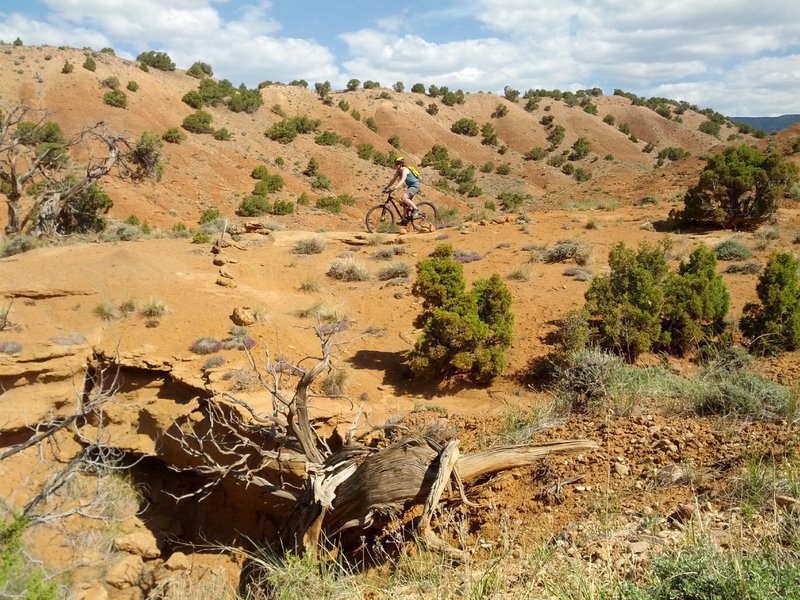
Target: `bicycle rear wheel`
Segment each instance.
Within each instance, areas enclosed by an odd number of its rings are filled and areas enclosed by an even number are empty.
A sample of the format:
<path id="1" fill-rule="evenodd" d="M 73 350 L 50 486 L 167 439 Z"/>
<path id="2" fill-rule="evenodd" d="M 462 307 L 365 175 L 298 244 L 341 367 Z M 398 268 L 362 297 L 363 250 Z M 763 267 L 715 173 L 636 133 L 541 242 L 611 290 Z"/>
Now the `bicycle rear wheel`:
<path id="1" fill-rule="evenodd" d="M 415 203 L 420 214 L 420 215 L 412 219 L 411 223 L 413 228 L 418 231 L 434 225 L 437 218 L 437 211 L 435 207 L 431 202 L 425 201 Z"/>
<path id="2" fill-rule="evenodd" d="M 365 221 L 367 229 L 370 233 L 387 233 L 394 230 L 395 222 L 395 215 L 386 205 L 382 204 L 372 207 L 366 214 Z"/>

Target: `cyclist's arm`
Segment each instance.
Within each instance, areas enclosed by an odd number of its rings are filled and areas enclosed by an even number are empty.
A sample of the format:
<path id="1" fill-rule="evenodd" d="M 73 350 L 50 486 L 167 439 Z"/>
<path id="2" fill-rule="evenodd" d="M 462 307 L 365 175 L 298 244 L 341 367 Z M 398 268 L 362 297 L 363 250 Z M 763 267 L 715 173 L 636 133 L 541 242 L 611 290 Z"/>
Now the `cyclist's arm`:
<path id="1" fill-rule="evenodd" d="M 408 167 L 404 167 L 401 173 L 397 182 L 391 189 L 397 189 L 401 187 L 406 180 L 407 175 L 409 171 Z M 398 179 L 397 174 L 393 180 Z"/>

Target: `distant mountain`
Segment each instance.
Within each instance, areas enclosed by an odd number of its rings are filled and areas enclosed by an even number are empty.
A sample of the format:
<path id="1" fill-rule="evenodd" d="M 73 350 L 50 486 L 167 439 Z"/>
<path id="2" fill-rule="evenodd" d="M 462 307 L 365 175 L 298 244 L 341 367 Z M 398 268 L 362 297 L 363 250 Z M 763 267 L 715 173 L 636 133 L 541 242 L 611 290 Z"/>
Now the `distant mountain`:
<path id="1" fill-rule="evenodd" d="M 800 121 L 800 114 L 790 114 L 776 117 L 730 117 L 730 120 L 738 124 L 744 124 L 749 125 L 755 129 L 763 131 L 767 133 L 771 133 L 780 131 Z"/>

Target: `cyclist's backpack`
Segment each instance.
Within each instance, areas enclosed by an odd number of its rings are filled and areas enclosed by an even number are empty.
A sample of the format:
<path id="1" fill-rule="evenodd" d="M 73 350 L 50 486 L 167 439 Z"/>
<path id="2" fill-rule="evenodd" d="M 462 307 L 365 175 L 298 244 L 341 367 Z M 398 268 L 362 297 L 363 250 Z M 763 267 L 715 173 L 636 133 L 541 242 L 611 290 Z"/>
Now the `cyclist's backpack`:
<path id="1" fill-rule="evenodd" d="M 421 177 L 419 172 L 414 166 L 410 165 L 406 165 L 407 169 L 408 168 L 412 175 L 414 175 L 421 183 Z"/>

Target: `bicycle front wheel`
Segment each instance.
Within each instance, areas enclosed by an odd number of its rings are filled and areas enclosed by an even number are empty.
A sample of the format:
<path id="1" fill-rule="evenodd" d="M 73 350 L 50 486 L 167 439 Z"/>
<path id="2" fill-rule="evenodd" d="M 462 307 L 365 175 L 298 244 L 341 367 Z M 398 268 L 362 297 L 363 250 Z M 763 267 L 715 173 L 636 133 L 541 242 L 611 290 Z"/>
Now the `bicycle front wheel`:
<path id="1" fill-rule="evenodd" d="M 365 222 L 367 229 L 370 233 L 387 233 L 394 230 L 395 220 L 394 214 L 386 205 L 383 204 L 372 207 L 366 214 Z"/>
<path id="2" fill-rule="evenodd" d="M 431 202 L 425 201 L 415 203 L 420 214 L 412 220 L 412 225 L 415 230 L 419 231 L 435 224 L 437 217 L 437 211 L 435 207 Z"/>

